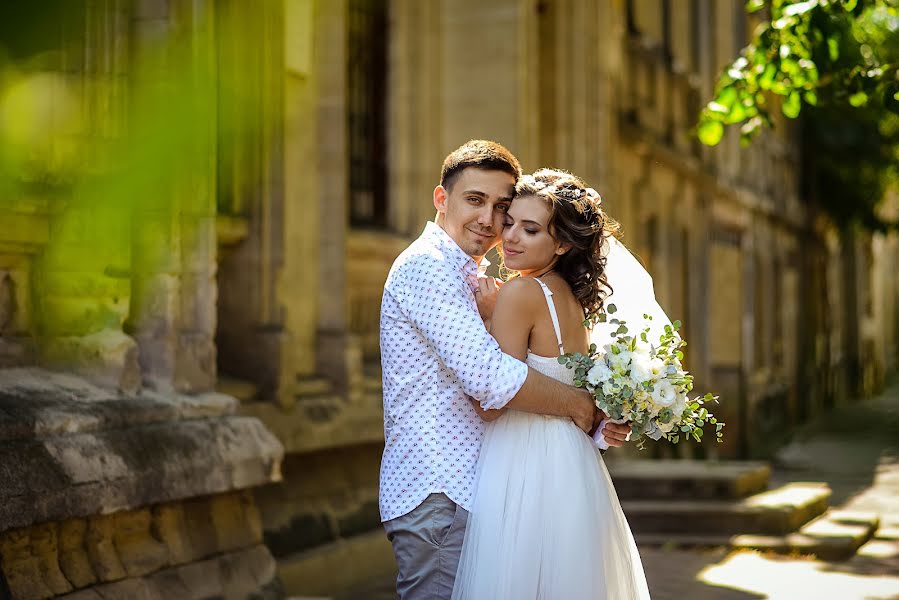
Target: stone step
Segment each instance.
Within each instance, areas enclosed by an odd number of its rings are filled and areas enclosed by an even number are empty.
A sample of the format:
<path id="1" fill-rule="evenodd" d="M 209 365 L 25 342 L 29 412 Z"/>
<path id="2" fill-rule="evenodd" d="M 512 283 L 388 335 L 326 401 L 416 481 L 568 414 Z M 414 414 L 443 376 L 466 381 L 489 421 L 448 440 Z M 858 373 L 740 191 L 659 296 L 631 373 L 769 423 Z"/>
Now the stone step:
<path id="1" fill-rule="evenodd" d="M 848 559 L 868 545 L 882 541 L 875 538 L 879 519 L 872 513 L 849 513 L 831 510 L 802 527 L 799 531 L 780 536 L 744 534 L 740 535 L 635 533 L 635 539 L 639 546 L 669 546 L 691 548 L 729 547 L 735 549 L 754 550 L 784 554 L 798 554 L 814 556 L 822 560 L 832 561 Z"/>
<path id="2" fill-rule="evenodd" d="M 606 462 L 607 466 L 620 499 L 663 499 L 720 500 L 741 498 L 764 491 L 767 487 L 771 469 L 765 462 L 741 461 L 662 460 L 612 459 Z"/>
<path id="3" fill-rule="evenodd" d="M 851 513 L 840 511 L 830 511 L 803 526 L 798 532 L 780 536 L 739 535 L 733 538 L 730 545 L 736 549 L 750 549 L 787 554 L 815 555 L 818 559 L 829 561 L 845 560 L 854 555 L 860 547 L 872 538 L 879 524 L 879 520 L 876 515 L 869 513 Z"/>
<path id="4" fill-rule="evenodd" d="M 825 483 L 791 483 L 780 488 L 738 500 L 670 500 L 623 500 L 621 504 L 630 525 L 635 534 L 678 534 L 726 536 L 746 533 L 776 535 L 784 535 L 797 530 L 801 526 L 827 510 L 831 491 Z"/>
<path id="5" fill-rule="evenodd" d="M 703 534 L 657 533 L 633 532 L 635 541 L 639 547 L 654 547 L 687 548 L 691 549 L 729 547 L 736 536 L 729 535 Z"/>

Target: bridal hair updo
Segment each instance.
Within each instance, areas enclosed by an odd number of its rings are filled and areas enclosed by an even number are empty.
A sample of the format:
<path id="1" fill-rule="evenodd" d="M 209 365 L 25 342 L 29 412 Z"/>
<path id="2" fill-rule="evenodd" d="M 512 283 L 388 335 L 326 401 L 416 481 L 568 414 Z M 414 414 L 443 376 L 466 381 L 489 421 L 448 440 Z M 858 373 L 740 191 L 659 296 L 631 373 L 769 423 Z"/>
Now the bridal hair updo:
<path id="1" fill-rule="evenodd" d="M 584 310 L 585 322 L 594 323 L 603 311 L 604 301 L 613 291 L 605 276 L 609 238 L 618 234 L 620 226 L 601 209 L 601 198 L 595 190 L 586 186 L 580 178 L 561 170 L 543 168 L 530 175 L 522 176 L 516 186 L 515 197 L 535 196 L 545 201 L 551 212 L 548 228 L 550 235 L 559 242 L 569 245 L 570 249 L 559 257 L 554 270 L 566 280 Z"/>

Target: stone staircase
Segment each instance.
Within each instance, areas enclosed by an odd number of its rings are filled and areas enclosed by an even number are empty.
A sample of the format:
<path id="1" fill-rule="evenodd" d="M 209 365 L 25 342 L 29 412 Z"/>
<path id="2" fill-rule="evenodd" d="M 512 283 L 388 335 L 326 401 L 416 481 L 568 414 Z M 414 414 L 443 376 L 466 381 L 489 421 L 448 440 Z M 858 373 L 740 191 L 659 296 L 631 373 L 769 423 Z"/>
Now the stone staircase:
<path id="1" fill-rule="evenodd" d="M 768 491 L 770 467 L 764 462 L 664 460 L 608 460 L 607 465 L 637 543 L 646 546 L 668 545 L 702 547 L 723 546 L 791 554 L 814 555 L 824 560 L 842 560 L 851 557 L 861 545 L 873 537 L 880 523 L 874 514 L 834 510 L 829 507 L 830 487 L 823 483 L 791 483 Z"/>

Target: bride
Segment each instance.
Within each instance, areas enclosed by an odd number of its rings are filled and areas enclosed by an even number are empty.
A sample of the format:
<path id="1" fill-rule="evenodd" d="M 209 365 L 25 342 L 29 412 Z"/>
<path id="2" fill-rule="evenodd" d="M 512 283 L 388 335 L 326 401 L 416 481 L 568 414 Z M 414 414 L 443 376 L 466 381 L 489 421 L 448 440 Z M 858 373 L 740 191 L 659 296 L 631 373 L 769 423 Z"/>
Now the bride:
<path id="1" fill-rule="evenodd" d="M 480 453 L 476 486 L 453 593 L 453 600 L 560 600 L 597 599 L 620 600 L 650 598 L 640 557 L 601 455 L 590 438 L 569 419 L 503 409 L 486 411 L 473 402 L 482 419 L 490 421 Z M 576 177 L 562 171 L 543 169 L 521 179 L 507 214 L 503 240 L 504 266 L 521 274 L 501 287 L 489 328 L 503 350 L 552 378 L 571 384 L 574 373 L 556 361 L 565 352 L 587 352 L 591 333 L 584 324 L 602 312 L 605 298 L 612 292 L 606 278 L 606 258 L 614 244 L 617 225 L 601 211 L 599 195 Z"/>

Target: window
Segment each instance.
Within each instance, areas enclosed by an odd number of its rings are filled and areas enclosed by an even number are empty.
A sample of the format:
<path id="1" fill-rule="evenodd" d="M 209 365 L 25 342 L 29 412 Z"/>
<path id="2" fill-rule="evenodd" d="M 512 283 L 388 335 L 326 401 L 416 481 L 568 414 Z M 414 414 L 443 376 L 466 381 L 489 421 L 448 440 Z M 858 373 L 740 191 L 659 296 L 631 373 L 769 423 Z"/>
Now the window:
<path id="1" fill-rule="evenodd" d="M 347 106 L 350 183 L 350 223 L 355 226 L 382 228 L 387 227 L 388 211 L 386 189 L 387 167 L 386 128 L 387 36 L 387 0 L 348 0 L 348 55 Z"/>

